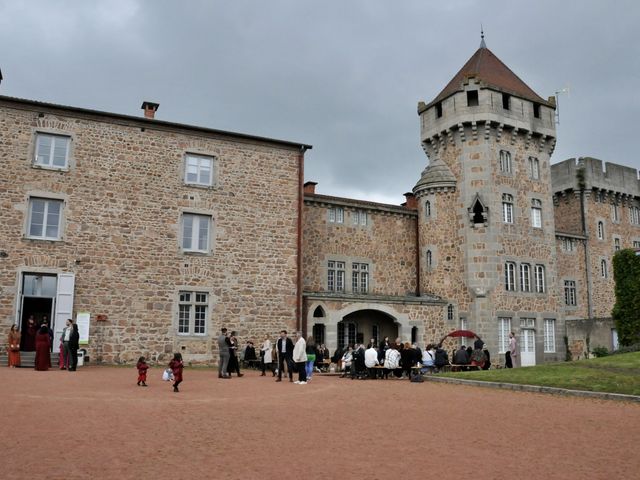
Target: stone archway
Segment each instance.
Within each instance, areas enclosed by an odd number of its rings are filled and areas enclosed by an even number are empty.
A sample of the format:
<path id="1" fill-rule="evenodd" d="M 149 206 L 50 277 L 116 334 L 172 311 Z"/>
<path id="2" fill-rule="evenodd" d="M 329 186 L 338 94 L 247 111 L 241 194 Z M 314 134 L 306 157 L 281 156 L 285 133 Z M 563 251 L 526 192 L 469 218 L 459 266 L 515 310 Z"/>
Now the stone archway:
<path id="1" fill-rule="evenodd" d="M 344 348 L 347 344 L 358 343 L 362 343 L 366 345 L 373 339 L 377 345 L 382 339 L 388 337 L 393 342 L 398 336 L 398 325 L 394 318 L 384 312 L 373 309 L 362 309 L 350 313 L 344 316 L 342 320 L 338 323 L 338 328 L 337 337 L 339 346 Z"/>

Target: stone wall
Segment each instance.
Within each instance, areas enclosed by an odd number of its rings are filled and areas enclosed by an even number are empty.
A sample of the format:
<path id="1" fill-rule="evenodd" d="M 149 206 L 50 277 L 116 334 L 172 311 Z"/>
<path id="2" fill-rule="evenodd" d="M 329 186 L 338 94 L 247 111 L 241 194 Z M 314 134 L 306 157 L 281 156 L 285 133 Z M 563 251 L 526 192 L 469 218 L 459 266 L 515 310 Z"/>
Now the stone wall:
<path id="1" fill-rule="evenodd" d="M 0 260 L 0 316 L 7 327 L 17 318 L 20 272 L 75 273 L 75 311 L 92 313 L 89 350 L 90 358 L 106 362 L 130 362 L 142 355 L 164 363 L 171 352 L 181 351 L 187 361 L 206 362 L 215 357 L 215 336 L 222 325 L 237 330 L 242 340 L 295 325 L 299 150 L 292 146 L 165 124 L 37 105 L 17 104 L 5 101 L 0 106 L 0 157 L 4 172 L 0 179 L 0 202 L 3 212 L 0 222 L 0 243 L 9 256 Z M 60 241 L 31 240 L 25 237 L 30 195 L 64 199 L 63 236 Z M 35 168 L 32 164 L 35 132 L 59 133 L 72 136 L 72 159 L 68 171 Z M 205 336 L 177 335 L 178 298 L 181 289 L 208 293 L 208 319 Z M 202 254 L 181 251 L 181 215 L 186 212 L 211 215 L 213 224 L 210 252 Z M 216 180 L 213 187 L 186 186 L 183 180 L 186 152 L 215 156 Z"/>

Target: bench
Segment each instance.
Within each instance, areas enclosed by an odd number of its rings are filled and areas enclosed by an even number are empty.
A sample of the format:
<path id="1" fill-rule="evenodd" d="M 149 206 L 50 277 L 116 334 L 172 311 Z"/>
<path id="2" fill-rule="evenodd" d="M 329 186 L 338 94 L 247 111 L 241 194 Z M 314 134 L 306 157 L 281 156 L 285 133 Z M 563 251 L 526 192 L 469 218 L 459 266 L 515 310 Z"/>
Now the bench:
<path id="1" fill-rule="evenodd" d="M 480 367 L 476 365 L 466 364 L 451 364 L 449 365 L 451 373 L 452 372 L 467 371 L 475 371 L 480 370 Z"/>

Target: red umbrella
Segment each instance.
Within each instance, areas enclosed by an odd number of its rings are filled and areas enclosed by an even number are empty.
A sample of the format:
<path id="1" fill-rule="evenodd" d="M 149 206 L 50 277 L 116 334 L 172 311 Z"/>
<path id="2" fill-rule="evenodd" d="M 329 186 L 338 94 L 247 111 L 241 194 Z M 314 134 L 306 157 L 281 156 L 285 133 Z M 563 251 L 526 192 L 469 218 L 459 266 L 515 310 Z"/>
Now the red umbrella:
<path id="1" fill-rule="evenodd" d="M 448 337 L 464 337 L 473 338 L 475 337 L 480 338 L 479 336 L 472 331 L 468 330 L 455 330 L 444 336 L 440 342 L 441 343 Z"/>

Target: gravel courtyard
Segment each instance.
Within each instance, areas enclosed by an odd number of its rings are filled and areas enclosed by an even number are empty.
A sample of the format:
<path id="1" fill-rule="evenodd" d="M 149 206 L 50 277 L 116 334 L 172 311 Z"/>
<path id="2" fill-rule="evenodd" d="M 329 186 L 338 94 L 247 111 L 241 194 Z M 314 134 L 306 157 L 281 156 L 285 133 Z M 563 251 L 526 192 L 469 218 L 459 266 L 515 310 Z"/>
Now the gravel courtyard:
<path id="1" fill-rule="evenodd" d="M 640 404 L 572 398 L 431 383 L 413 384 L 407 381 L 357 381 L 316 375 L 308 385 L 274 382 L 270 375 L 262 378 L 256 371 L 246 371 L 245 377 L 219 381 L 213 369 L 186 369 L 180 393 L 173 393 L 168 383 L 161 381 L 161 368 L 150 369 L 148 388 L 136 387 L 136 368 L 88 366 L 74 372 L 59 371 L 37 372 L 30 369 L 0 369 L 1 398 L 5 421 L 0 441 L 6 479 L 31 479 L 206 478 L 317 479 L 481 478 L 636 479 L 640 468 Z"/>

